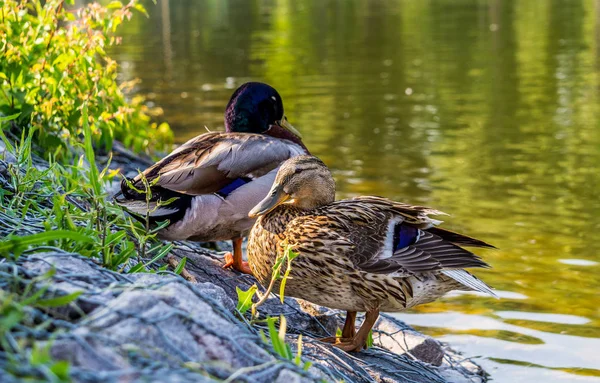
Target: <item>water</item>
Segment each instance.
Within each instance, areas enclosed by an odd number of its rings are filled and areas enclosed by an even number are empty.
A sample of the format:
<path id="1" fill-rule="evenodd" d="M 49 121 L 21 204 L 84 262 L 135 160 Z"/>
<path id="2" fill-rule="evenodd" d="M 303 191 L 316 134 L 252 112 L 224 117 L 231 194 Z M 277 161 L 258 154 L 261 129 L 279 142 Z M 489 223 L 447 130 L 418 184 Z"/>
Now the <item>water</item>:
<path id="1" fill-rule="evenodd" d="M 476 274 L 500 291 L 501 301 L 470 294 L 454 294 L 442 300 L 398 315 L 401 319 L 475 357 L 498 382 L 544 381 L 549 382 L 600 382 L 600 240 L 600 128 L 599 123 L 600 1 L 511 1 L 295 1 L 287 0 L 198 2 L 163 1 L 148 6 L 151 18 L 137 17 L 121 31 L 124 43 L 111 51 L 121 65 L 121 80 L 142 79 L 136 91 L 147 96 L 149 104 L 161 107 L 181 142 L 208 129 L 222 129 L 223 109 L 233 89 L 247 80 L 267 81 L 281 92 L 289 120 L 303 132 L 307 146 L 333 169 L 341 197 L 363 194 L 381 195 L 416 204 L 426 204 L 451 214 L 445 226 L 494 243 L 500 250 L 479 252 L 494 267 Z"/>

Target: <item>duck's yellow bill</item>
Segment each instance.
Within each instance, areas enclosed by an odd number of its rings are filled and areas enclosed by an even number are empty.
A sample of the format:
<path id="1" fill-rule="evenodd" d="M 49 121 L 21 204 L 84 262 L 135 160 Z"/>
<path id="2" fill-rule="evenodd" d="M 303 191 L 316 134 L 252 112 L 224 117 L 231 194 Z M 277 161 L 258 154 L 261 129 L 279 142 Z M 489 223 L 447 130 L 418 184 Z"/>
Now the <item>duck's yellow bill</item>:
<path id="1" fill-rule="evenodd" d="M 288 122 L 286 117 L 284 116 L 282 119 L 277 122 L 279 126 L 291 132 L 300 138 L 302 138 L 302 136 L 300 132 Z"/>
<path id="2" fill-rule="evenodd" d="M 271 211 L 276 207 L 289 200 L 291 196 L 284 192 L 282 188 L 277 185 L 274 185 L 268 195 L 251 210 L 248 215 L 251 218 L 255 218 L 262 215 L 266 214 Z"/>

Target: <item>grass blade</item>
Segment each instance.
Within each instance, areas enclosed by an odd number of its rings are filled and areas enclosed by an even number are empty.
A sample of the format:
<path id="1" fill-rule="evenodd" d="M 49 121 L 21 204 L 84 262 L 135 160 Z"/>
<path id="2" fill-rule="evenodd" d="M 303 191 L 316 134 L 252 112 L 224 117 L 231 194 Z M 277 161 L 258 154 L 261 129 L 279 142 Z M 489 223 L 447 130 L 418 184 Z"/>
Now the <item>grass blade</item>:
<path id="1" fill-rule="evenodd" d="M 82 243 L 90 243 L 94 241 L 93 238 L 87 236 L 79 232 L 66 230 L 57 230 L 53 231 L 48 231 L 26 236 L 10 236 L 0 243 L 0 254 L 5 254 L 9 252 L 24 248 L 28 246 L 41 244 L 56 240 L 67 239 Z"/>
<path id="2" fill-rule="evenodd" d="M 86 159 L 89 164 L 89 181 L 92 186 L 93 192 L 95 196 L 100 196 L 102 192 L 99 177 L 99 173 L 96 164 L 94 151 L 92 141 L 92 132 L 90 126 L 89 126 L 87 105 L 84 105 L 82 112 L 84 135 L 84 146 Z"/>

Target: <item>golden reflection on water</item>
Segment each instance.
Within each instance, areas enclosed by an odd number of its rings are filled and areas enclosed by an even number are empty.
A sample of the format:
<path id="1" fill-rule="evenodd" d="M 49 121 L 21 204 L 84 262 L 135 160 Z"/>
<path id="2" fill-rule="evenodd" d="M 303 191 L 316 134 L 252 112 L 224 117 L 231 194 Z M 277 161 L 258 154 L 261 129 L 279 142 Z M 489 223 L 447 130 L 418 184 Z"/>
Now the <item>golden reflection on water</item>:
<path id="1" fill-rule="evenodd" d="M 596 233 L 600 230 L 600 128 L 599 123 L 600 5 L 596 0 L 508 1 L 294 1 L 288 0 L 160 2 L 149 8 L 151 18 L 138 17 L 125 28 L 123 45 L 112 49 L 121 66 L 121 79 L 142 78 L 138 91 L 165 111 L 165 119 L 175 128 L 180 142 L 209 129 L 222 129 L 223 109 L 233 89 L 248 79 L 269 82 L 281 92 L 289 120 L 303 132 L 307 146 L 334 170 L 340 198 L 360 194 L 381 195 L 412 203 L 426 204 L 451 214 L 445 225 L 494 243 L 500 250 L 480 252 L 494 268 L 476 274 L 499 290 L 504 299 L 497 300 L 459 293 L 399 316 L 403 319 L 473 355 L 489 357 L 481 360 L 497 381 L 513 382 L 542 377 L 551 383 L 600 377 L 600 242 Z"/>

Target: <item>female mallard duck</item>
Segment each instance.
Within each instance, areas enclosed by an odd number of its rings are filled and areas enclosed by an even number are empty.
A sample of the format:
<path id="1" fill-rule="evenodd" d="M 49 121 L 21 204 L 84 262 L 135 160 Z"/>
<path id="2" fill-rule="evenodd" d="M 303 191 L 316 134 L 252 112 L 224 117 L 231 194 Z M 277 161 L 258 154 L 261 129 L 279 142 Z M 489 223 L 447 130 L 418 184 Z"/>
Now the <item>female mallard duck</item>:
<path id="1" fill-rule="evenodd" d="M 250 233 L 247 251 L 250 268 L 257 279 L 264 284 L 270 282 L 272 266 L 288 245 L 300 255 L 293 262 L 284 294 L 336 309 L 348 310 L 347 316 L 341 339 L 330 338 L 326 340 L 347 351 L 357 351 L 363 348 L 370 331 L 381 311 L 395 312 L 435 300 L 450 290 L 459 289 L 474 290 L 494 295 L 493 291 L 484 283 L 463 269 L 467 267 L 489 267 L 479 257 L 458 246 L 493 247 L 479 240 L 435 227 L 440 222 L 428 217 L 442 212 L 425 207 L 409 205 L 378 197 L 367 196 L 334 202 L 335 184 L 330 172 L 320 159 L 310 156 L 299 156 L 286 161 L 280 168 L 270 192 L 250 213 L 250 217 L 259 217 Z M 366 311 L 366 317 L 359 331 L 355 333 L 354 324 L 357 311 Z"/>
<path id="2" fill-rule="evenodd" d="M 241 238 L 247 235 L 254 222 L 247 214 L 266 194 L 274 181 L 277 170 L 283 161 L 292 157 L 308 153 L 300 138 L 300 134 L 288 123 L 284 113 L 282 99 L 275 89 L 263 83 L 251 82 L 243 85 L 234 92 L 225 110 L 225 132 L 211 132 L 195 137 L 152 166 L 142 172 L 147 181 L 157 181 L 151 188 L 150 219 L 154 222 L 169 220 L 171 224 L 158 232 L 161 238 L 169 240 L 187 240 L 200 241 L 233 240 L 233 254 L 227 254 L 225 267 L 232 266 L 239 271 L 250 273 L 247 263 L 242 261 Z M 145 216 L 148 211 L 145 195 L 136 191 L 123 179 L 120 193 L 115 196 L 116 202 L 135 215 Z M 138 175 L 129 182 L 138 189 L 144 189 L 141 177 Z M 165 201 L 177 196 L 175 201 L 165 206 L 157 206 L 159 201 Z"/>

